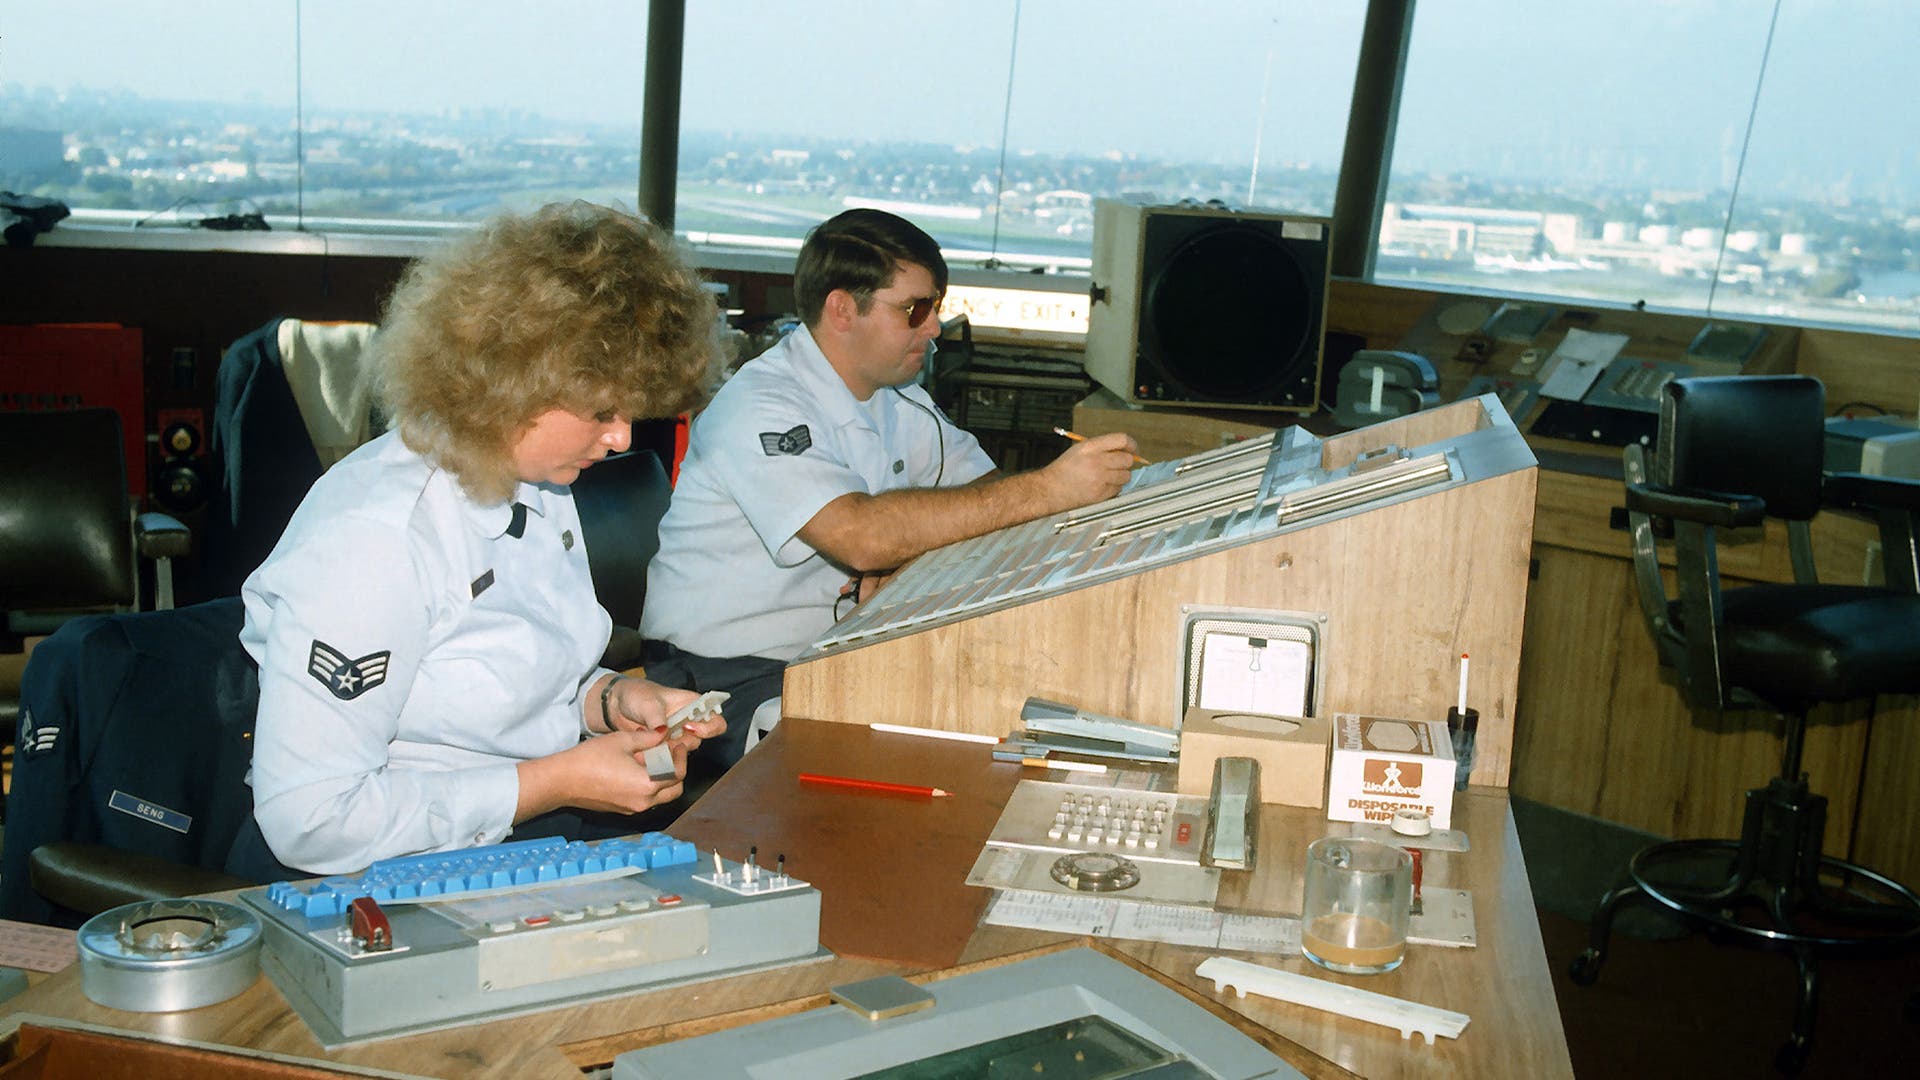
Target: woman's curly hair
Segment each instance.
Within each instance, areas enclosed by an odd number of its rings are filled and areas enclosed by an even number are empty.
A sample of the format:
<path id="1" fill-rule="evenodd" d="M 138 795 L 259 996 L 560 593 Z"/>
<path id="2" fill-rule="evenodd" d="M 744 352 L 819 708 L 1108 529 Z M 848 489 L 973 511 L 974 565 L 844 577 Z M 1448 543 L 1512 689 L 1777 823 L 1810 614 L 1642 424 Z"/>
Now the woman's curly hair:
<path id="1" fill-rule="evenodd" d="M 559 407 L 585 416 L 607 412 L 637 418 L 674 416 L 702 402 L 716 383 L 719 356 L 717 306 L 694 271 L 673 251 L 671 236 L 631 215 L 579 201 L 493 218 L 475 232 L 410 264 L 392 295 L 374 341 L 378 393 L 406 445 L 452 473 L 472 499 L 488 505 L 508 499 L 517 481 L 511 454 L 520 436 L 542 412 Z"/>

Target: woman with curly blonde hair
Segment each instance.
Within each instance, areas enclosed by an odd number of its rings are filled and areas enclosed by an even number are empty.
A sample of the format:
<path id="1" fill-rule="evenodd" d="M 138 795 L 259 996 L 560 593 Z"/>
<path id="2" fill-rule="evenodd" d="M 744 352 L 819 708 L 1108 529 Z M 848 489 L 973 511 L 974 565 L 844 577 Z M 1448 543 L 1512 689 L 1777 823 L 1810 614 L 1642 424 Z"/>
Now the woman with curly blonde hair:
<path id="1" fill-rule="evenodd" d="M 663 233 L 631 216 L 582 202 L 499 218 L 411 265 L 396 288 L 373 344 L 377 386 L 393 429 L 337 463 L 310 491 L 271 556 L 246 582 L 243 643 L 260 666 L 260 698 L 251 781 L 260 836 L 281 865 L 312 873 L 356 872 L 378 859 L 494 842 L 539 818 L 537 835 L 578 833 L 580 819 L 566 809 L 631 814 L 678 798 L 681 781 L 654 782 L 637 755 L 663 739 L 663 720 L 695 695 L 599 668 L 611 622 L 594 597 L 579 519 L 567 485 L 596 461 L 628 447 L 633 419 L 674 415 L 699 402 L 711 385 L 717 356 L 715 304 Z M 681 778 L 688 751 L 725 730 L 719 718 L 687 725 L 671 749 Z"/>

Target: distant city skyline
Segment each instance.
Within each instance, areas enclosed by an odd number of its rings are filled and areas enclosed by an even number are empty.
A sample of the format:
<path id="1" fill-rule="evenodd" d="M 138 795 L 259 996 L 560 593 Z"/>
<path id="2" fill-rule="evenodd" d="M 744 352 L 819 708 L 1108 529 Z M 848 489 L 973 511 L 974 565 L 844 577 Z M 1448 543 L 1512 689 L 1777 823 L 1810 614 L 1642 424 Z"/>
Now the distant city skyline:
<path id="1" fill-rule="evenodd" d="M 1482 287 L 1499 276 L 1543 294 L 1913 330 L 1920 312 L 1920 113 L 1905 105 L 1917 79 L 1890 58 L 1920 14 L 1884 0 L 1784 0 L 1750 144 L 1746 133 L 1772 5 L 1756 0 L 1633 0 L 1553 6 L 1492 0 L 1432 0 L 1419 6 L 1376 256 L 1380 279 Z M 1200 200 L 1319 215 L 1332 211 L 1363 3 L 1343 0 L 1301 14 L 1243 0 L 1186 13 L 1136 0 L 1111 0 L 1092 24 L 1082 3 L 839 5 L 829 18 L 762 0 L 696 5 L 689 14 L 676 223 L 694 242 L 784 250 L 811 223 L 845 205 L 886 204 L 918 218 L 962 262 L 1084 272 L 1092 245 L 1093 199 Z M 0 183 L 61 198 L 94 220 L 186 225 L 234 207 L 322 227 L 426 228 L 570 197 L 634 206 L 645 6 L 593 0 L 547 5 L 537 25 L 506 0 L 373 4 L 365 0 L 305 0 L 298 81 L 291 76 L 293 3 L 262 5 L 249 52 L 196 22 L 187 50 L 153 50 L 128 0 L 72 0 L 95 23 L 113 7 L 100 57 L 123 53 L 122 69 L 48 66 L 62 44 L 45 12 L 0 14 Z M 217 0 L 198 14 L 239 24 L 257 10 Z"/>
<path id="2" fill-rule="evenodd" d="M 1433 0 L 1419 6 L 1393 162 L 1401 170 L 1529 179 L 1584 177 L 1703 189 L 1725 188 L 1738 161 L 1772 5 L 1752 0 L 1543 4 L 1488 0 Z M 1241 0 L 1182 10 L 1136 0 L 1091 5 L 1025 0 L 1021 16 L 1007 150 L 1125 154 L 1252 167 L 1256 140 L 1262 169 L 1300 162 L 1337 169 L 1344 134 L 1362 0 L 1290 6 Z M 685 130 L 999 146 L 1015 4 L 849 3 L 831 15 L 765 0 L 710 4 L 689 4 L 682 117 Z M 306 114 L 498 108 L 638 129 L 645 4 L 596 0 L 551 4 L 532 22 L 525 4 L 499 0 L 306 0 L 300 33 Z M 1742 185 L 1755 192 L 1912 199 L 1920 181 L 1920 84 L 1902 55 L 1920 38 L 1920 6 L 1889 0 L 1784 0 Z M 0 87 L 116 88 L 152 98 L 294 106 L 294 4 L 203 0 L 188 19 L 127 0 L 72 0 L 62 5 L 10 5 L 0 17 Z"/>

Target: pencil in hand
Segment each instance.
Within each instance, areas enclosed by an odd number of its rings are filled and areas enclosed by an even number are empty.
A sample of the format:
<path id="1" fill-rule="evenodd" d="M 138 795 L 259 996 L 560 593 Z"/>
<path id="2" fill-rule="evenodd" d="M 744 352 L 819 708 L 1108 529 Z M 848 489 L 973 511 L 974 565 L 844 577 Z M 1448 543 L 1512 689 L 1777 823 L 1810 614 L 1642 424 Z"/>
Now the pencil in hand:
<path id="1" fill-rule="evenodd" d="M 1057 426 L 1052 429 L 1055 434 L 1075 442 L 1087 442 L 1087 436 Z M 1143 466 L 1153 464 L 1149 460 L 1134 453 L 1131 459 L 1137 464 Z"/>

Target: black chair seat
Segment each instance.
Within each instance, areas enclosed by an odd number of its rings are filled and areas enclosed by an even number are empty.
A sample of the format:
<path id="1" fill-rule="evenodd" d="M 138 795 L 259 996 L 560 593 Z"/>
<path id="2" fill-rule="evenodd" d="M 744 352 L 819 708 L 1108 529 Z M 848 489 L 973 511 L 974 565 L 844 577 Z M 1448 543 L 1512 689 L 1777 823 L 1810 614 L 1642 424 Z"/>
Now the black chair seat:
<path id="1" fill-rule="evenodd" d="M 128 903 L 176 898 L 243 888 L 257 884 L 254 880 L 141 852 L 98 845 L 62 841 L 40 845 L 29 856 L 30 883 L 34 891 L 60 908 L 81 913 L 99 913 Z"/>
<path id="2" fill-rule="evenodd" d="M 1920 636 L 1913 631 L 1920 623 L 1920 597 L 1864 586 L 1760 585 L 1723 592 L 1723 636 L 1721 658 L 1727 680 L 1770 702 L 1783 705 L 1852 700 L 1878 695 L 1920 692 Z"/>

